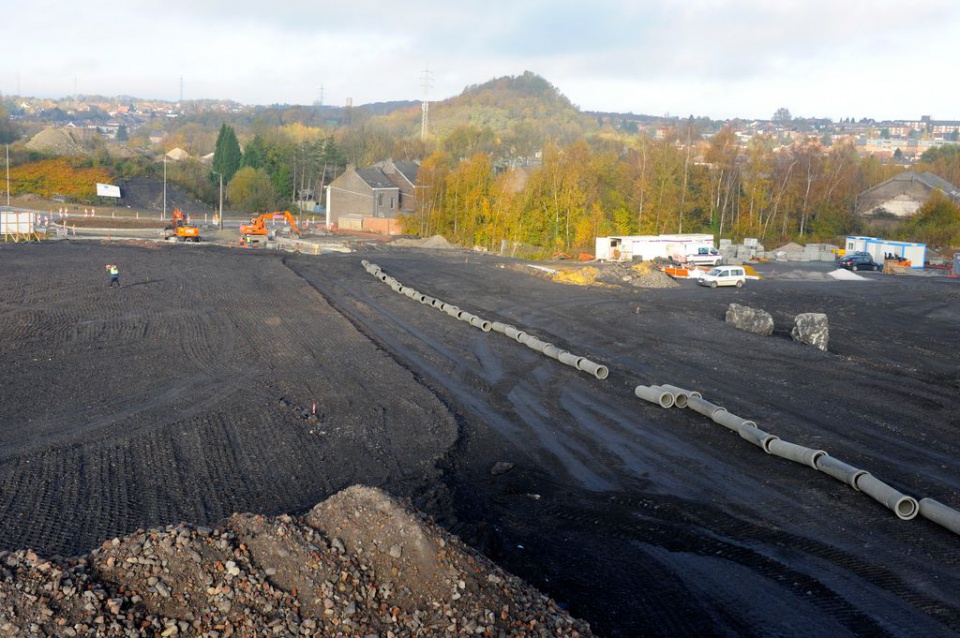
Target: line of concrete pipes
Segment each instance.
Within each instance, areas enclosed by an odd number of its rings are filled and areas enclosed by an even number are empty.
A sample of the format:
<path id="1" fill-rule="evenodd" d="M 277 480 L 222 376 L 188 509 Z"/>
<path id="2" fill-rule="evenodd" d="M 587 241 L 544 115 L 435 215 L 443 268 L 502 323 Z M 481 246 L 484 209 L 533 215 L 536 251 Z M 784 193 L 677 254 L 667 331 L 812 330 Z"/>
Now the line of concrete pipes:
<path id="1" fill-rule="evenodd" d="M 866 494 L 892 511 L 902 520 L 910 520 L 920 515 L 960 535 L 960 512 L 931 498 L 916 499 L 902 493 L 865 471 L 847 464 L 821 450 L 806 447 L 792 443 L 759 429 L 755 422 L 732 414 L 724 408 L 703 399 L 701 393 L 666 384 L 648 386 L 640 385 L 635 388 L 635 396 L 664 407 L 688 408 L 735 432 L 743 439 L 759 447 L 769 454 L 816 469 Z M 383 272 L 379 266 L 364 259 L 361 263 L 366 271 L 390 286 L 395 291 L 421 303 L 438 309 L 485 332 L 493 331 L 501 333 L 534 350 L 574 368 L 592 374 L 599 379 L 605 379 L 609 374 L 608 368 L 584 357 L 572 354 L 505 323 L 486 320 L 466 311 L 419 292 Z"/>
<path id="2" fill-rule="evenodd" d="M 483 319 L 454 305 L 446 303 L 402 284 L 391 276 L 384 273 L 379 266 L 364 259 L 361 263 L 366 271 L 388 285 L 395 291 L 423 304 L 436 308 L 455 318 L 465 322 L 486 332 L 492 331 L 501 333 L 538 352 L 576 369 L 593 375 L 598 379 L 605 379 L 609 374 L 608 368 L 585 357 L 573 354 L 550 343 L 541 340 L 509 324 Z"/>
<path id="3" fill-rule="evenodd" d="M 849 465 L 829 455 L 825 451 L 806 447 L 782 440 L 777 436 L 759 429 L 754 421 L 742 418 L 702 398 L 702 393 L 667 384 L 646 386 L 641 384 L 635 388 L 635 396 L 665 408 L 676 407 L 690 409 L 737 433 L 740 437 L 757 446 L 769 454 L 816 469 L 871 497 L 892 511 L 902 520 L 911 520 L 918 514 L 960 535 L 960 512 L 930 498 L 916 499 L 902 493 L 876 478 L 866 471 Z"/>

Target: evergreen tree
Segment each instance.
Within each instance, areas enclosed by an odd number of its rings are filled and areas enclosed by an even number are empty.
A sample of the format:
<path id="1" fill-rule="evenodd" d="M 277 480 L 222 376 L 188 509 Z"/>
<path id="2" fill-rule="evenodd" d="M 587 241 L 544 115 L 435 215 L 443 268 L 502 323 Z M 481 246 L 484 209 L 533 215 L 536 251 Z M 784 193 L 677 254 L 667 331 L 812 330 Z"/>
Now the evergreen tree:
<path id="1" fill-rule="evenodd" d="M 228 183 L 241 166 L 242 156 L 239 143 L 233 128 L 228 126 L 224 123 L 221 127 L 216 143 L 212 166 L 212 171 L 223 176 L 223 182 Z M 211 175 L 211 178 L 216 178 L 216 175 Z"/>

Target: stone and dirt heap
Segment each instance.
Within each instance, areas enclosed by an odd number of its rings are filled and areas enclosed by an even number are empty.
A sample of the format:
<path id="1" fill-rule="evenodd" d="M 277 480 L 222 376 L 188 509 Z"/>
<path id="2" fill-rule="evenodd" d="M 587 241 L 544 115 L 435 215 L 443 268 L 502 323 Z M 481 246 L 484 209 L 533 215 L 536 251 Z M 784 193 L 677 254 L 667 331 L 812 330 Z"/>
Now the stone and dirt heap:
<path id="1" fill-rule="evenodd" d="M 108 541 L 86 556 L 69 560 L 44 558 L 29 550 L 0 553 L 0 636 L 20 636 L 346 636 L 475 635 L 498 636 L 592 636 L 591 629 L 519 579 L 507 573 L 431 523 L 376 489 L 354 486 L 335 495 L 302 517 L 235 514 L 219 529 L 184 524 L 142 531 Z"/>

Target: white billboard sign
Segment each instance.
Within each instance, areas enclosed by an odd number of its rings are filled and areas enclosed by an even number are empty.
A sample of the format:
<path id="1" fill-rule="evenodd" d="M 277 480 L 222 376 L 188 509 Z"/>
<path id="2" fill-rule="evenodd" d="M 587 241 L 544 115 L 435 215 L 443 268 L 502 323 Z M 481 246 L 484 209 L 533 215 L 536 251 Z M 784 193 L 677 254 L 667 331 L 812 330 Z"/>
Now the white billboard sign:
<path id="1" fill-rule="evenodd" d="M 0 234 L 5 235 L 25 235 L 33 233 L 33 213 L 27 212 L 5 212 L 0 212 Z"/>
<path id="2" fill-rule="evenodd" d="M 121 196 L 120 190 L 118 186 L 106 184 L 98 183 L 96 185 L 97 195 L 101 197 L 109 197 L 120 198 Z"/>

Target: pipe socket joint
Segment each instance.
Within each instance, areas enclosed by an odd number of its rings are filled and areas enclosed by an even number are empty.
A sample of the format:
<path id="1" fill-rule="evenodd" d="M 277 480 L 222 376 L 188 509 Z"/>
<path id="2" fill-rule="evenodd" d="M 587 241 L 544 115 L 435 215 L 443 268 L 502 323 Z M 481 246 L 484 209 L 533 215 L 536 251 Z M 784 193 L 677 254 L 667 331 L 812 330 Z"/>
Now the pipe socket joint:
<path id="1" fill-rule="evenodd" d="M 919 504 L 915 499 L 900 492 L 868 473 L 863 473 L 856 478 L 856 486 L 860 490 L 895 513 L 901 520 L 912 520 L 919 512 Z"/>
<path id="2" fill-rule="evenodd" d="M 609 371 L 607 367 L 585 358 L 583 358 L 578 365 L 580 369 L 594 375 L 598 379 L 605 379 L 609 376 Z"/>
<path id="3" fill-rule="evenodd" d="M 768 433 L 745 421 L 738 429 L 738 434 L 745 440 L 756 445 L 768 453 L 770 452 L 769 447 L 772 441 L 780 439 L 778 437 Z"/>
<path id="4" fill-rule="evenodd" d="M 575 355 L 568 352 L 561 352 L 558 357 L 558 359 L 560 362 L 575 368 L 580 369 L 580 363 L 584 358 L 581 356 Z"/>
<path id="5" fill-rule="evenodd" d="M 739 432 L 740 427 L 743 425 L 750 425 L 756 428 L 756 424 L 754 421 L 745 419 L 724 409 L 716 412 L 713 414 L 712 418 L 714 422 L 727 428 L 735 432 Z"/>
<path id="6" fill-rule="evenodd" d="M 469 321 L 471 325 L 480 329 L 485 332 L 491 331 L 491 322 L 480 318 L 475 316 L 473 316 Z"/>
<path id="7" fill-rule="evenodd" d="M 776 456 L 817 469 L 817 459 L 825 455 L 826 451 L 814 449 L 778 439 L 770 442 L 769 449 L 770 454 Z"/>
<path id="8" fill-rule="evenodd" d="M 698 396 L 688 395 L 687 398 L 687 408 L 688 408 L 709 418 L 713 419 L 715 414 L 720 411 L 727 411 L 722 407 L 714 404 Z"/>
<path id="9" fill-rule="evenodd" d="M 675 403 L 675 395 L 667 391 L 661 386 L 652 386 L 638 385 L 635 389 L 635 395 L 639 398 L 658 405 L 663 408 L 671 408 Z"/>
<path id="10" fill-rule="evenodd" d="M 852 466 L 839 460 L 834 457 L 824 454 L 816 459 L 815 464 L 818 470 L 848 485 L 858 491 L 857 478 L 867 472 Z"/>
<path id="11" fill-rule="evenodd" d="M 559 360 L 560 354 L 567 352 L 559 348 L 552 344 L 548 343 L 542 350 L 543 354 L 551 358 Z"/>

